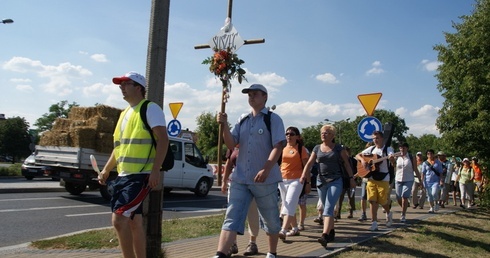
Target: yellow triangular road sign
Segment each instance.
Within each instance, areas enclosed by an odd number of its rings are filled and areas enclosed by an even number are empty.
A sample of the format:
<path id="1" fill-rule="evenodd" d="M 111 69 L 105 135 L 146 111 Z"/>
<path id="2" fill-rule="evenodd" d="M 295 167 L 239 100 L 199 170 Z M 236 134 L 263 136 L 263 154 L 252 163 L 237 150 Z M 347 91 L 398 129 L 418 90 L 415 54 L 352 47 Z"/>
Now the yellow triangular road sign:
<path id="1" fill-rule="evenodd" d="M 174 119 L 177 119 L 177 117 L 183 105 L 183 102 L 179 102 L 175 103 L 169 103 L 169 106 Z"/>
<path id="2" fill-rule="evenodd" d="M 368 116 L 373 116 L 374 111 L 382 96 L 382 93 L 371 93 L 369 94 L 364 94 L 358 95 L 358 98 L 360 102 L 365 110 Z"/>

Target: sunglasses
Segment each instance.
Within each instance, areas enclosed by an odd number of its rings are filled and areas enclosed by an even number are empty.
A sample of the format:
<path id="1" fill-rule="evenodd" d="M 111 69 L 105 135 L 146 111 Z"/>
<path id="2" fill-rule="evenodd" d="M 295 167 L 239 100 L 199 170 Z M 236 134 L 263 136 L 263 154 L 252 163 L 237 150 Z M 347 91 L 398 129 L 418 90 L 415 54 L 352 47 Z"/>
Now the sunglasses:
<path id="1" fill-rule="evenodd" d="M 284 135 L 288 136 L 295 136 L 297 135 L 293 132 L 289 132 Z"/>

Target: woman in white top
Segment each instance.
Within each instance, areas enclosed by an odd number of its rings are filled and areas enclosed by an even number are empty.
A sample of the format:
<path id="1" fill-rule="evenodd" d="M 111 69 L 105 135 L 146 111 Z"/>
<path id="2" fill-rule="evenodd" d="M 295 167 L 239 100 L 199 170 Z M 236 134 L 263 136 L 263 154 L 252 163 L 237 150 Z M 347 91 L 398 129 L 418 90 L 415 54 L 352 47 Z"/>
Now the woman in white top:
<path id="1" fill-rule="evenodd" d="M 400 222 L 406 222 L 406 211 L 409 204 L 410 195 L 412 191 L 412 187 L 414 182 L 414 173 L 420 181 L 420 175 L 415 158 L 411 156 L 408 152 L 409 147 L 408 143 L 401 143 L 399 147 L 400 155 L 396 160 L 395 188 L 397 201 L 402 208 L 402 212 Z"/>

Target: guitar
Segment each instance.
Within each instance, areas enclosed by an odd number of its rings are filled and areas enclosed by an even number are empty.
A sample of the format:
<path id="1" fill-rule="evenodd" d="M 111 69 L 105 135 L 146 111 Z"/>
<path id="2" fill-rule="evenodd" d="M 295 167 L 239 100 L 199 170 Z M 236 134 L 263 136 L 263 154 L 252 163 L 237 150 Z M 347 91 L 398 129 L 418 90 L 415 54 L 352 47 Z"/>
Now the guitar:
<path id="1" fill-rule="evenodd" d="M 358 160 L 357 169 L 357 176 L 364 178 L 366 177 L 370 177 L 372 172 L 379 170 L 379 164 L 383 161 L 389 159 L 389 156 L 381 157 L 381 158 L 376 154 L 372 154 L 374 155 L 363 155 L 362 158 L 366 163 L 366 166 L 363 166 L 361 161 Z M 401 156 L 401 152 L 398 152 L 393 154 L 394 158 Z"/>

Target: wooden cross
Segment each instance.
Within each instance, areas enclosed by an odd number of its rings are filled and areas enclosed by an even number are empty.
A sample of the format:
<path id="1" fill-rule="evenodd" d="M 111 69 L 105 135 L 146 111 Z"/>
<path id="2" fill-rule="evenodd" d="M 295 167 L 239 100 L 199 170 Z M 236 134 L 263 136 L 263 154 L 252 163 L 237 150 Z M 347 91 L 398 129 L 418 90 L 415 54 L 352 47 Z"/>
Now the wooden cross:
<path id="1" fill-rule="evenodd" d="M 222 149 L 221 147 L 223 143 L 223 135 L 222 137 L 223 132 L 222 125 L 219 123 L 218 150 L 217 156 L 218 160 L 218 166 L 217 170 L 218 178 L 218 185 L 221 186 L 222 174 L 221 175 L 222 169 Z M 222 88 L 221 109 L 221 113 L 225 113 L 226 101 L 226 96 L 225 87 L 227 87 L 227 81 L 222 80 Z M 232 8 L 233 0 L 228 0 L 228 10 L 227 14 L 228 20 L 231 25 L 232 13 Z M 255 44 L 264 43 L 266 39 L 253 39 L 251 40 L 244 40 L 244 45 L 251 44 Z M 210 45 L 206 44 L 201 45 L 197 45 L 193 48 L 198 49 L 210 48 Z"/>

